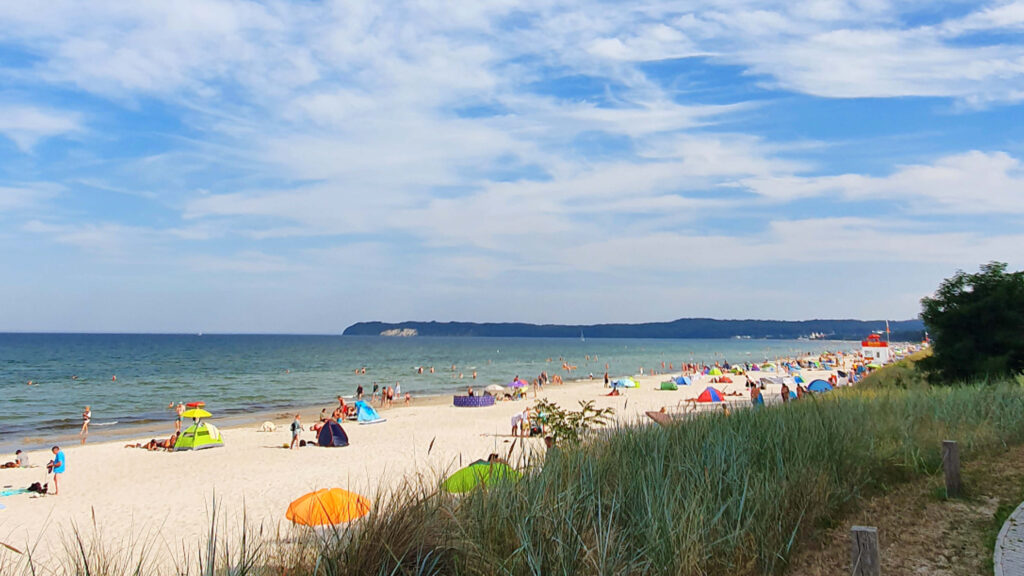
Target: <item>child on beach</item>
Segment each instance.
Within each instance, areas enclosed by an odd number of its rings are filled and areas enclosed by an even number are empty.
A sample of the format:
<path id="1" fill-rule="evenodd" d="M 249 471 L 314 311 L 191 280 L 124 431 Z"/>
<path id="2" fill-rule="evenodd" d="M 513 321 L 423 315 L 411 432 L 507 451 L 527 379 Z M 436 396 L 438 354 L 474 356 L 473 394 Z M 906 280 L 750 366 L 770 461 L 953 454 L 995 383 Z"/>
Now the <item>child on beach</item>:
<path id="1" fill-rule="evenodd" d="M 66 471 L 66 464 L 65 455 L 58 446 L 53 446 L 52 451 L 54 455 L 54 459 L 46 465 L 48 473 L 53 473 L 54 477 L 53 481 L 54 487 L 54 495 L 59 494 L 59 486 L 58 484 L 59 476 Z"/>
<path id="2" fill-rule="evenodd" d="M 295 450 L 299 445 L 299 439 L 300 435 L 303 430 L 299 413 L 294 415 L 295 416 L 290 428 L 292 435 L 292 440 L 290 445 L 290 449 Z"/>

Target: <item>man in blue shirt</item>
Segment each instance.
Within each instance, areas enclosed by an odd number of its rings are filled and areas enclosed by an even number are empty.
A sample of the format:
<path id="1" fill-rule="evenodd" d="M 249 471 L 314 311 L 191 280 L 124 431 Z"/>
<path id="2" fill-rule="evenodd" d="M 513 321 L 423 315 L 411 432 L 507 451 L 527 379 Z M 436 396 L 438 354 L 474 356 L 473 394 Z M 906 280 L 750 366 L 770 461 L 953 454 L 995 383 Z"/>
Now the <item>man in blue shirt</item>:
<path id="1" fill-rule="evenodd" d="M 60 475 L 65 471 L 66 467 L 65 456 L 58 446 L 53 446 L 52 451 L 55 456 L 53 460 L 47 465 L 48 470 L 54 474 L 53 484 L 54 482 L 54 495 L 59 494 L 59 489 L 58 480 Z"/>

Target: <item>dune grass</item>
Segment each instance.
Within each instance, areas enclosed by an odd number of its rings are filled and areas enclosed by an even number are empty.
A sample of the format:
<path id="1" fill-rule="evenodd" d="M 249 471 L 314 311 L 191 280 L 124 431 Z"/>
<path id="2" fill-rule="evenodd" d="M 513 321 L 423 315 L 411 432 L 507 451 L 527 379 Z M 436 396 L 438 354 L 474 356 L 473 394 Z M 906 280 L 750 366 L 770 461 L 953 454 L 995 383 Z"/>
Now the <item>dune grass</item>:
<path id="1" fill-rule="evenodd" d="M 920 475 L 937 473 L 941 466 L 941 440 L 957 439 L 964 459 L 981 458 L 1004 446 L 1024 442 L 1024 389 L 1013 381 L 1000 384 L 911 389 L 874 387 L 842 390 L 783 406 L 700 416 L 667 428 L 637 424 L 599 432 L 577 448 L 566 447 L 531 469 L 519 483 L 495 486 L 459 497 L 437 492 L 432 485 L 410 484 L 387 496 L 388 506 L 376 506 L 368 517 L 336 531 L 285 544 L 258 531 L 248 530 L 249 540 L 225 554 L 206 552 L 200 574 L 271 574 L 345 576 L 358 574 L 575 575 L 606 574 L 692 575 L 705 574 L 782 574 L 791 550 L 838 522 L 858 498 Z M 92 565 L 124 568 L 89 574 L 129 574 L 142 560 L 126 558 Z M 68 557 L 65 573 L 79 573 L 90 548 L 83 546 L 78 558 Z M 8 570 L 0 557 L 0 574 L 30 574 L 24 562 Z"/>

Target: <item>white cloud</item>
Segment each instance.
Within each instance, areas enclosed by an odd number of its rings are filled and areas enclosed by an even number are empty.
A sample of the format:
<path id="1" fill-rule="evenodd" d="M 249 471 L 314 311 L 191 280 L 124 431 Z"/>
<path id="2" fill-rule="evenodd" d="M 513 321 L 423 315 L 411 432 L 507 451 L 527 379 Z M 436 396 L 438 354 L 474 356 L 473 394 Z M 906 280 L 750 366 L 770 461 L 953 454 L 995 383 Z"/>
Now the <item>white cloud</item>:
<path id="1" fill-rule="evenodd" d="M 994 214 L 1024 214 L 1024 167 L 1020 160 L 1004 152 L 991 152 L 972 151 L 940 158 L 932 163 L 898 167 L 892 174 L 880 178 L 855 174 L 818 177 L 789 176 L 745 179 L 742 183 L 757 193 L 772 200 L 785 201 L 812 196 L 832 196 L 851 201 L 888 201 L 905 203 L 913 212 L 930 213 Z"/>
<path id="2" fill-rule="evenodd" d="M 921 214 L 1005 215 L 1023 212 L 1021 160 L 994 145 L 985 151 L 945 153 L 881 176 L 846 171 L 824 174 L 801 148 L 824 148 L 829 142 L 773 142 L 744 132 L 743 118 L 772 114 L 753 101 L 714 106 L 688 97 L 703 81 L 681 72 L 668 81 L 645 66 L 667 59 L 692 59 L 696 70 L 727 64 L 767 85 L 822 97 L 940 96 L 968 105 L 1017 102 L 1024 97 L 1024 48 L 1000 36 L 987 43 L 963 41 L 968 34 L 1019 28 L 1019 3 L 994 5 L 928 26 L 906 25 L 907 14 L 919 6 L 876 0 L 822 0 L 797 4 L 763 0 L 564 4 L 524 0 L 473 3 L 263 2 L 188 0 L 172 4 L 58 0 L 43 7 L 0 2 L 0 41 L 32 55 L 25 64 L 0 64 L 0 76 L 29 94 L 55 87 L 106 100 L 136 115 L 158 110 L 159 121 L 123 138 L 140 150 L 118 149 L 130 158 L 100 158 L 94 171 L 72 180 L 163 211 L 143 223 L 53 202 L 54 213 L 24 225 L 23 231 L 94 254 L 154 261 L 188 275 L 277 277 L 283 271 L 304 278 L 307 286 L 336 284 L 332 269 L 360 269 L 375 279 L 361 288 L 370 299 L 385 293 L 416 299 L 408 287 L 396 287 L 397 266 L 417 279 L 417 286 L 469 297 L 477 288 L 461 277 L 488 287 L 519 274 L 636 274 L 669 266 L 728 273 L 780 263 L 797 266 L 871 262 L 947 264 L 1014 256 L 1017 235 L 981 230 L 970 220 L 950 231 L 936 230 Z M 0 131 L 27 152 L 43 139 L 83 131 L 81 115 L 24 106 L 18 123 L 0 115 Z M 826 214 L 875 202 L 887 212 L 874 219 L 859 217 L 808 219 L 802 200 L 827 200 Z M 34 194 L 14 185 L 0 189 L 0 211 L 27 206 Z M 893 248 L 869 257 L 860 247 L 870 235 L 884 236 Z M 614 291 L 593 289 L 596 300 L 614 306 Z M 649 285 L 642 293 L 665 299 L 671 289 Z M 754 215 L 756 224 L 730 226 L 730 219 Z M 251 246 L 226 249 L 225 238 Z"/>
<path id="3" fill-rule="evenodd" d="M 11 140 L 24 152 L 30 152 L 38 142 L 45 139 L 64 135 L 82 130 L 80 115 L 72 112 L 45 109 L 26 105 L 0 104 L 0 135 L 4 135 Z"/>

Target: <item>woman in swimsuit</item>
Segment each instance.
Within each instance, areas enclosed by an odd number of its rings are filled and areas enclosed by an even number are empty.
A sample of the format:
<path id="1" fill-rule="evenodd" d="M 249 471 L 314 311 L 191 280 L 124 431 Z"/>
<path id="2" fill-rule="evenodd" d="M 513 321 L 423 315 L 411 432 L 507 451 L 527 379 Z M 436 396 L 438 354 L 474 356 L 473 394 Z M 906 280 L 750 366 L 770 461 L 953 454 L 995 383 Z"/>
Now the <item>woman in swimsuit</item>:
<path id="1" fill-rule="evenodd" d="M 85 406 L 85 408 L 82 415 L 83 423 L 80 433 L 81 439 L 81 444 L 85 444 L 86 439 L 88 435 L 88 426 L 91 420 L 91 411 L 90 406 Z"/>

